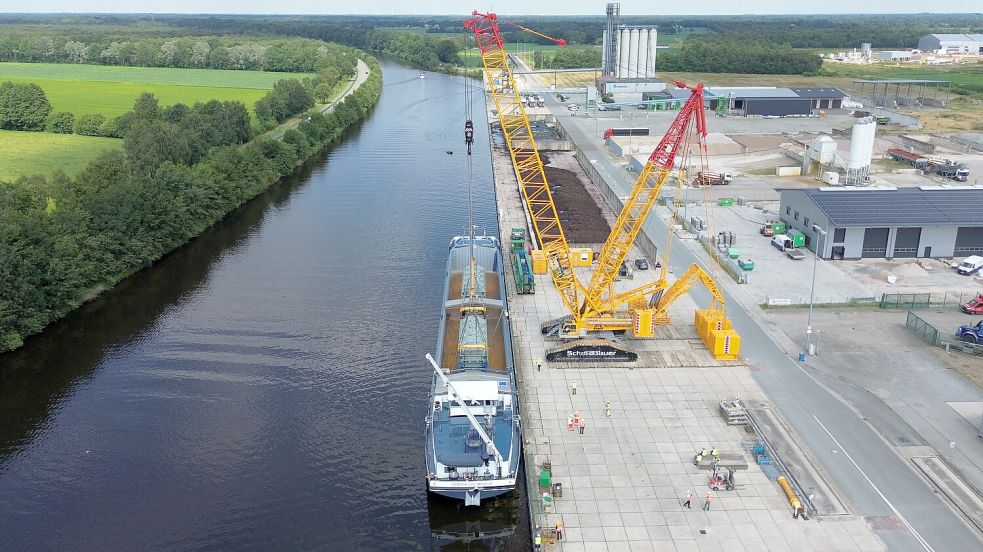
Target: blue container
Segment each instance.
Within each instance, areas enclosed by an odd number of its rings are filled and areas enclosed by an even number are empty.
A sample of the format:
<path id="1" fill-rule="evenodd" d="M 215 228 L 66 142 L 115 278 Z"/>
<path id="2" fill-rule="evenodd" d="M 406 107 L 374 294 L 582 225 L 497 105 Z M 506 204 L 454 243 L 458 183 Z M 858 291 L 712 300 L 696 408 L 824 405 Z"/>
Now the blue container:
<path id="1" fill-rule="evenodd" d="M 759 444 L 754 447 L 753 452 L 754 456 L 763 455 L 765 451 L 765 448 L 763 444 Z"/>
<path id="2" fill-rule="evenodd" d="M 806 353 L 804 352 L 800 352 L 798 358 L 800 362 L 804 362 L 806 359 Z"/>
<path id="3" fill-rule="evenodd" d="M 770 462 L 770 458 L 766 455 L 758 455 L 757 458 L 757 464 L 761 465 L 764 464 L 769 464 Z"/>

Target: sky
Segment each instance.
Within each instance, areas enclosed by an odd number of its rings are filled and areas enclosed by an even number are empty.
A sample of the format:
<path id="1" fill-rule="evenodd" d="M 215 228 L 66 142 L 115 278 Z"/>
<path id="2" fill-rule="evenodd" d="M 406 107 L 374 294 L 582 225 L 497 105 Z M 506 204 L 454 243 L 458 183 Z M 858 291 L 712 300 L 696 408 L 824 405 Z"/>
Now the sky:
<path id="1" fill-rule="evenodd" d="M 434 14 L 439 15 L 468 13 L 473 9 L 516 15 L 548 14 L 553 15 L 604 15 L 605 0 L 501 0 L 490 2 L 451 0 L 358 0 L 354 1 L 324 0 L 164 0 L 137 2 L 129 0 L 34 0 L 28 2 L 0 1 L 0 12 L 184 13 L 269 14 Z M 671 15 L 692 14 L 697 15 L 813 13 L 820 9 L 824 13 L 957 13 L 981 12 L 981 0 L 949 0 L 931 3 L 920 0 L 826 0 L 820 3 L 792 2 L 785 0 L 746 0 L 740 3 L 729 0 L 704 0 L 697 5 L 686 2 L 655 3 L 650 0 L 621 1 L 621 15 Z"/>

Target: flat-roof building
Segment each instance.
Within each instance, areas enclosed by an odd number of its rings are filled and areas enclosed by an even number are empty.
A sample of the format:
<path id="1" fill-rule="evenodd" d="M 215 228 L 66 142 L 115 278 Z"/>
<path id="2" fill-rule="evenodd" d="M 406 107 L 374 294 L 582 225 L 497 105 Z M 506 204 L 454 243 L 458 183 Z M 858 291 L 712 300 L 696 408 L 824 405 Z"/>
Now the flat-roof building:
<path id="1" fill-rule="evenodd" d="M 819 109 L 840 108 L 843 100 L 847 98 L 847 94 L 836 88 L 789 88 L 767 87 L 711 87 L 707 89 L 710 108 L 715 109 L 718 101 L 728 101 L 730 110 L 736 114 L 772 116 L 806 116 Z"/>
<path id="2" fill-rule="evenodd" d="M 979 207 L 983 198 L 983 186 L 923 186 L 915 188 L 874 187 L 858 188 L 781 189 L 779 217 L 791 228 L 798 229 L 806 235 L 808 248 L 814 251 L 820 246 L 819 256 L 833 259 L 958 257 L 983 254 L 983 219 Z M 827 232 L 824 239 L 814 226 Z"/>

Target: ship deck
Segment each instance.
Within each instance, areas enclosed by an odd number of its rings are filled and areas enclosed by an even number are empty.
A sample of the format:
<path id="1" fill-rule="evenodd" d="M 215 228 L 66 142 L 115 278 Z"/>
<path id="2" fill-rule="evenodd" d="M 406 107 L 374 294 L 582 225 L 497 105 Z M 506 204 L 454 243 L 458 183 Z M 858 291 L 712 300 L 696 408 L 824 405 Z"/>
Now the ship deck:
<path id="1" fill-rule="evenodd" d="M 488 362 L 489 371 L 504 373 L 508 370 L 504 346 L 505 340 L 501 309 L 489 306 L 486 311 L 488 338 Z M 440 363 L 442 367 L 450 368 L 457 366 L 458 344 L 461 316 L 459 307 L 447 307 L 444 335 Z M 500 300 L 499 278 L 497 273 L 493 271 L 485 271 L 486 299 Z M 456 272 L 451 275 L 448 292 L 448 300 L 456 300 L 461 298 L 462 273 Z"/>

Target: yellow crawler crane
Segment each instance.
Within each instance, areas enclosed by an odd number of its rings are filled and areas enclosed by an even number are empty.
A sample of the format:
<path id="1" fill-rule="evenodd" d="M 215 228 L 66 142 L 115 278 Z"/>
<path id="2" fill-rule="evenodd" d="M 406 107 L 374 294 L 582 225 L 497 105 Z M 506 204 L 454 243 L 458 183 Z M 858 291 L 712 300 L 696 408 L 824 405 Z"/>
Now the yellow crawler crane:
<path id="1" fill-rule="evenodd" d="M 613 284 L 646 218 L 670 174 L 682 144 L 695 123 L 700 147 L 705 149 L 706 125 L 702 83 L 693 88 L 677 82 L 679 88 L 690 88 L 692 94 L 646 163 L 603 247 L 589 284 L 586 288 L 574 275 L 570 252 L 549 187 L 528 119 L 510 68 L 495 14 L 474 12 L 464 26 L 474 32 L 485 75 L 524 199 L 531 217 L 534 231 L 547 260 L 547 268 L 571 315 L 542 324 L 543 333 L 564 338 L 564 343 L 547 351 L 547 360 L 637 360 L 637 355 L 613 335 L 627 333 L 637 337 L 653 337 L 656 325 L 669 323 L 668 308 L 698 281 L 706 285 L 714 299 L 711 308 L 696 312 L 698 321 L 714 320 L 713 327 L 697 332 L 717 358 L 736 358 L 739 352 L 739 338 L 724 315 L 724 301 L 712 277 L 695 264 L 671 285 L 665 278 L 665 264 L 658 280 L 626 292 L 615 293 Z"/>

